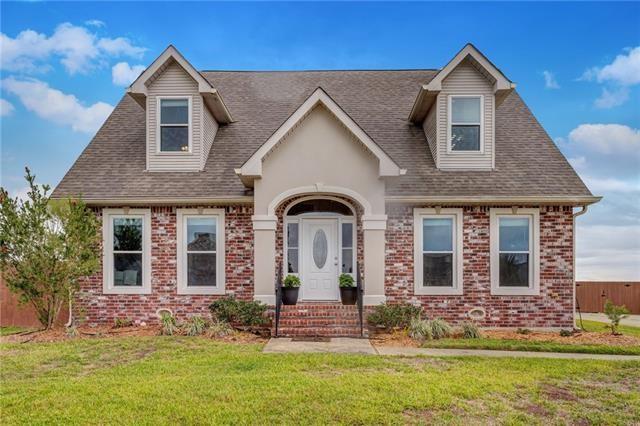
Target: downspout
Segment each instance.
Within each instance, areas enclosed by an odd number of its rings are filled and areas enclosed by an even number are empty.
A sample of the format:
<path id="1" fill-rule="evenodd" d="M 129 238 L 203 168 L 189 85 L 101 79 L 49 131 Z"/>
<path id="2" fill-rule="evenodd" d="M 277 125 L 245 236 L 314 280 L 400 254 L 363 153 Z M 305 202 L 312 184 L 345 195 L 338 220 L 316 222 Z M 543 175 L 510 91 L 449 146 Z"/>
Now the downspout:
<path id="1" fill-rule="evenodd" d="M 576 286 L 576 218 L 588 212 L 588 205 L 583 205 L 581 210 L 573 214 L 572 234 L 573 238 L 573 245 L 572 249 L 573 261 L 573 317 L 574 328 L 576 328 L 576 317 L 575 319 L 577 297 Z"/>

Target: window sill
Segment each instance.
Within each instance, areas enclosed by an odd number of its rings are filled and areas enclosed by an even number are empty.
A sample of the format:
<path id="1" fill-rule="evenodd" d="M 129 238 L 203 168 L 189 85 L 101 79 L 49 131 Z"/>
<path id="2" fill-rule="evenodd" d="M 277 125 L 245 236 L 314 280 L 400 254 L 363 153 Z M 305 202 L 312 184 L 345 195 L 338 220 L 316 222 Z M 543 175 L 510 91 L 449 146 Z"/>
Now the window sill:
<path id="1" fill-rule="evenodd" d="M 116 295 L 125 295 L 138 294 L 142 295 L 147 294 L 151 294 L 151 289 L 146 287 L 126 287 L 103 287 L 103 294 Z"/>
<path id="2" fill-rule="evenodd" d="M 498 296 L 539 296 L 540 292 L 539 288 L 512 288 L 496 287 L 492 287 L 491 291 L 491 295 Z"/>
<path id="3" fill-rule="evenodd" d="M 441 295 L 463 295 L 463 291 L 462 287 L 455 287 L 451 288 L 447 287 L 418 287 L 420 288 L 415 288 L 414 293 L 416 295 L 430 295 L 434 296 Z"/>
<path id="4" fill-rule="evenodd" d="M 222 295 L 226 294 L 224 286 L 206 286 L 192 287 L 182 286 L 178 285 L 177 294 L 180 295 Z"/>

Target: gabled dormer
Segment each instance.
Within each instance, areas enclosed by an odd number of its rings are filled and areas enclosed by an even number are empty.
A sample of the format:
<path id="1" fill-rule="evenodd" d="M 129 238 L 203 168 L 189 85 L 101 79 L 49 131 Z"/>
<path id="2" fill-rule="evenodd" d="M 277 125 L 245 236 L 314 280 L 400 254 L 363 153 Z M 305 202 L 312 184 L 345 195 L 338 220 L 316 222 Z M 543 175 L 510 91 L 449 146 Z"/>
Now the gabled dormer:
<path id="1" fill-rule="evenodd" d="M 148 171 L 198 171 L 203 170 L 219 126 L 231 122 L 232 118 L 219 93 L 173 46 L 169 46 L 132 84 L 127 91 L 146 111 L 146 167 Z"/>
<path id="2" fill-rule="evenodd" d="M 439 71 L 429 83 L 422 86 L 413 107 L 409 119 L 423 127 L 429 148 L 438 169 L 479 170 L 492 170 L 495 166 L 495 113 L 496 107 L 506 95 L 515 88 L 514 84 L 480 52 L 472 44 L 467 44 L 444 68 Z"/>

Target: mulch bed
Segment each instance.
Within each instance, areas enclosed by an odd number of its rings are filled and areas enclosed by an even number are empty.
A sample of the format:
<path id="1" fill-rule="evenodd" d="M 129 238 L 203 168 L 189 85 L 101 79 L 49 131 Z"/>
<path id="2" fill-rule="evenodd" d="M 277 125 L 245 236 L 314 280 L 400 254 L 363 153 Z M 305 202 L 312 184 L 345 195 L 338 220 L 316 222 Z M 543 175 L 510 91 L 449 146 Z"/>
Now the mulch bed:
<path id="1" fill-rule="evenodd" d="M 624 335 L 614 335 L 604 332 L 589 332 L 579 331 L 570 336 L 564 337 L 557 332 L 531 331 L 526 334 L 519 333 L 514 330 L 481 330 L 482 336 L 486 338 L 496 339 L 561 343 L 559 344 L 594 345 L 625 346 L 640 346 L 640 338 L 634 336 Z M 408 336 L 405 330 L 397 330 L 388 333 L 384 332 L 376 334 L 371 337 L 372 344 L 376 346 L 387 346 L 420 347 L 419 343 Z M 459 338 L 459 335 L 454 335 L 453 338 Z"/>
<path id="2" fill-rule="evenodd" d="M 32 343 L 55 342 L 84 339 L 107 338 L 127 337 L 132 336 L 136 337 L 155 336 L 160 335 L 160 326 L 131 326 L 116 328 L 109 326 L 98 326 L 96 327 L 79 327 L 75 336 L 70 336 L 64 327 L 59 327 L 48 330 L 34 330 L 0 337 L 0 343 Z M 220 337 L 212 337 L 211 339 L 219 341 L 241 343 L 256 343 L 265 342 L 267 339 L 252 333 L 241 331 L 237 331 L 229 335 Z"/>

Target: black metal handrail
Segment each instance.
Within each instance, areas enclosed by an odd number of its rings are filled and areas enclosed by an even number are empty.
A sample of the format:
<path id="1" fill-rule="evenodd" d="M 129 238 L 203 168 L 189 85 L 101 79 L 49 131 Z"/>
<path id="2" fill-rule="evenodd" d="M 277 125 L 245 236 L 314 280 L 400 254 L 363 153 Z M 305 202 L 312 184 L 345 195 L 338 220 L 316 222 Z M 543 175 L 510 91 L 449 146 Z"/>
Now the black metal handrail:
<path id="1" fill-rule="evenodd" d="M 360 271 L 359 265 L 360 264 L 356 263 L 356 278 L 357 300 L 357 305 L 359 317 L 360 332 L 360 336 L 364 338 L 363 310 L 364 285 L 364 281 L 361 276 Z"/>
<path id="2" fill-rule="evenodd" d="M 281 264 L 277 266 L 275 286 L 275 337 L 278 337 L 280 316 L 282 301 L 282 266 Z"/>

